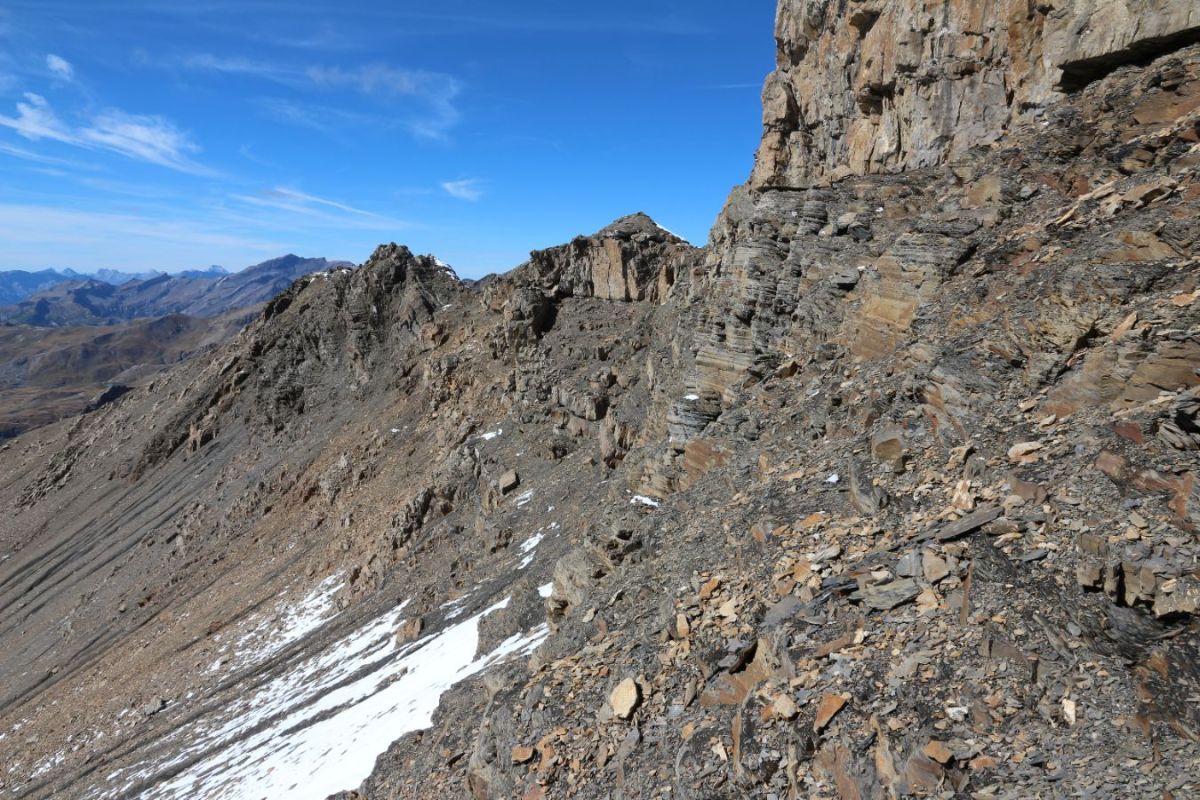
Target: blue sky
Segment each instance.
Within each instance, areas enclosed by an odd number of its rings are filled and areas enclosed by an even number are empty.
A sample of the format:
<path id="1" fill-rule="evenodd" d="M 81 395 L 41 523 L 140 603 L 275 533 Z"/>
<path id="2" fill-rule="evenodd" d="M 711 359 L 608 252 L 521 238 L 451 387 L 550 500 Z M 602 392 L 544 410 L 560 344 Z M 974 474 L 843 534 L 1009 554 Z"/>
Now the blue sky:
<path id="1" fill-rule="evenodd" d="M 731 186 L 747 178 L 759 135 L 759 87 L 772 65 L 774 0 L 610 0 L 604 3 L 460 0 L 331 3 L 312 0 L 0 0 L 0 268 L 72 267 L 176 270 L 218 264 L 234 269 L 288 252 L 363 261 L 379 242 L 395 241 L 443 257 L 467 277 L 505 270 L 523 261 L 529 250 L 557 244 L 639 209 L 691 241 L 702 243 Z"/>

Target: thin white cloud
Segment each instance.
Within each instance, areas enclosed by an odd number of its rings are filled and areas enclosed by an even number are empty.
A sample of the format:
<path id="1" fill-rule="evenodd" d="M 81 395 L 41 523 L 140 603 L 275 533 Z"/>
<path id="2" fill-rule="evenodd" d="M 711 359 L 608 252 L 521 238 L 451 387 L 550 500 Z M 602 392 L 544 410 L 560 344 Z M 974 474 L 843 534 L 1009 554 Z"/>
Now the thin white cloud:
<path id="1" fill-rule="evenodd" d="M 274 64 L 238 57 L 225 57 L 212 54 L 202 53 L 189 56 L 182 60 L 182 66 L 191 70 L 215 72 L 234 75 L 247 75 L 291 85 L 304 76 L 301 70 L 291 69 Z"/>
<path id="2" fill-rule="evenodd" d="M 483 181 L 474 178 L 454 181 L 448 181 L 440 183 L 443 190 L 453 197 L 463 200 L 473 202 L 480 200 L 484 195 Z"/>
<path id="3" fill-rule="evenodd" d="M 195 175 L 215 175 L 213 171 L 193 161 L 189 155 L 199 152 L 199 147 L 185 134 L 168 121 L 158 116 L 128 114 L 117 110 L 105 111 L 93 117 L 87 126 L 75 129 L 60 119 L 44 98 L 32 93 L 25 93 L 25 101 L 17 103 L 17 113 L 15 117 L 0 116 L 0 126 L 10 128 L 30 141 L 51 140 L 86 149 L 109 151 L 134 159 Z"/>
<path id="4" fill-rule="evenodd" d="M 713 84 L 700 87 L 705 90 L 723 91 L 754 90 L 758 91 L 762 89 L 762 83 L 728 83 L 724 84 Z"/>
<path id="5" fill-rule="evenodd" d="M 178 187 L 150 184 L 138 181 L 128 181 L 103 177 L 84 177 L 78 179 L 79 183 L 90 188 L 98 190 L 110 195 L 119 195 L 135 198 L 142 201 L 149 200 L 170 200 L 177 204 L 185 201 L 189 197 L 189 192 Z"/>
<path id="6" fill-rule="evenodd" d="M 74 79 L 74 68 L 70 63 L 61 57 L 55 54 L 48 54 L 46 58 L 46 66 L 53 75 L 61 80 L 69 82 Z"/>
<path id="7" fill-rule="evenodd" d="M 456 103 L 463 87 L 456 78 L 444 73 L 415 69 L 404 69 L 380 63 L 354 67 L 315 65 L 302 67 L 239 57 L 229 57 L 203 53 L 187 57 L 176 63 L 186 69 L 251 77 L 297 89 L 331 91 L 347 91 L 368 98 L 385 107 L 394 124 L 397 119 L 417 137 L 440 139 L 461 119 Z M 320 117 L 340 114 L 364 116 L 356 113 L 327 110 L 320 116 L 307 112 L 316 106 L 274 100 L 276 117 L 305 127 L 324 129 L 329 127 Z M 413 107 L 397 117 L 396 106 L 406 102 Z"/>
<path id="8" fill-rule="evenodd" d="M 212 174 L 209 170 L 191 161 L 188 154 L 199 152 L 199 147 L 185 134 L 169 122 L 158 116 L 133 115 L 118 111 L 109 111 L 95 117 L 92 126 L 79 131 L 82 140 L 131 158 L 194 174 Z"/>
<path id="9" fill-rule="evenodd" d="M 258 208 L 286 212 L 290 221 L 296 214 L 317 222 L 335 227 L 346 227 L 368 230 L 395 230 L 413 228 L 413 223 L 392 218 L 338 201 L 283 187 L 276 187 L 254 195 L 233 195 L 231 199 Z M 328 210 L 339 212 L 335 215 Z"/>
<path id="10" fill-rule="evenodd" d="M 408 70 L 395 68 L 382 64 L 371 64 L 366 66 L 350 69 L 335 67 L 314 66 L 306 69 L 305 73 L 314 84 L 332 87 L 349 87 L 363 94 L 387 97 L 454 94 L 457 90 L 457 82 L 445 75 L 419 70 Z"/>
<path id="11" fill-rule="evenodd" d="M 13 117 L 0 116 L 0 126 L 9 127 L 25 138 L 31 140 L 49 139 L 66 143 L 76 143 L 76 138 L 66 125 L 60 120 L 43 97 L 28 91 L 24 96 L 25 102 L 17 101 L 17 116 Z"/>
<path id="12" fill-rule="evenodd" d="M 408 4 L 397 4 L 375 10 L 374 14 L 381 24 L 402 24 L 406 29 L 423 33 L 463 35 L 464 30 L 472 29 L 494 34 L 560 33 L 565 34 L 647 33 L 686 37 L 710 34 L 713 30 L 700 22 L 678 14 L 657 15 L 647 8 L 646 13 L 614 15 L 600 7 L 591 14 L 581 13 L 577 5 L 561 5 L 562 11 L 557 13 L 545 8 L 523 12 L 499 3 L 490 4 L 495 14 L 446 13 L 411 10 Z"/>
<path id="13" fill-rule="evenodd" d="M 273 36 L 259 37 L 269 44 L 301 50 L 340 51 L 353 50 L 361 44 L 361 40 L 338 30 L 328 22 L 322 22 L 310 33 L 306 35 L 290 37 L 286 36 Z"/>
<path id="14" fill-rule="evenodd" d="M 379 217 L 380 215 L 367 211 L 336 201 L 277 186 L 269 194 L 287 200 L 333 208 L 352 214 L 370 217 Z"/>
<path id="15" fill-rule="evenodd" d="M 275 162 L 261 157 L 255 152 L 253 147 L 249 144 L 242 144 L 239 148 L 239 154 L 246 160 L 259 166 L 274 170 L 282 170 L 281 166 Z"/>
<path id="16" fill-rule="evenodd" d="M 67 167 L 75 169 L 95 169 L 94 166 L 77 161 L 49 156 L 31 151 L 21 147 L 0 143 L 0 154 L 40 164 Z"/>
<path id="17" fill-rule="evenodd" d="M 298 103 L 274 98 L 262 98 L 254 102 L 271 118 L 279 122 L 312 130 L 335 139 L 350 140 L 345 132 L 362 126 L 387 127 L 395 122 L 384 117 L 360 113 L 319 105 Z"/>

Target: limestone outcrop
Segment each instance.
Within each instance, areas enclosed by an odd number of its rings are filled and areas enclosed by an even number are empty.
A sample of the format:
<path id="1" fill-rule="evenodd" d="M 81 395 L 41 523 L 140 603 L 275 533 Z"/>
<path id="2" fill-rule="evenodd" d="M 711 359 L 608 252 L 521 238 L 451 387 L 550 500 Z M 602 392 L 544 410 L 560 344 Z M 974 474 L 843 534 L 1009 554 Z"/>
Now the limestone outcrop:
<path id="1" fill-rule="evenodd" d="M 850 175 L 889 173 L 937 165 L 972 148 L 991 146 L 1016 123 L 1040 118 L 1052 103 L 1121 65 L 1139 62 L 1200 39 L 1200 7 L 1190 0 L 1066 0 L 1054 3 L 1034 3 L 1029 0 L 959 0 L 935 3 L 916 0 L 784 0 L 779 4 L 776 27 L 777 67 L 763 90 L 764 134 L 751 181 L 753 188 L 821 186 Z"/>
<path id="2" fill-rule="evenodd" d="M 664 302 L 679 273 L 695 258 L 696 249 L 672 233 L 660 227 L 643 213 L 621 218 L 592 236 L 578 237 L 569 244 L 533 253 L 527 266 L 518 271 L 518 280 L 526 280 L 551 294 L 559 296 L 589 297 L 622 302 L 638 301 Z"/>

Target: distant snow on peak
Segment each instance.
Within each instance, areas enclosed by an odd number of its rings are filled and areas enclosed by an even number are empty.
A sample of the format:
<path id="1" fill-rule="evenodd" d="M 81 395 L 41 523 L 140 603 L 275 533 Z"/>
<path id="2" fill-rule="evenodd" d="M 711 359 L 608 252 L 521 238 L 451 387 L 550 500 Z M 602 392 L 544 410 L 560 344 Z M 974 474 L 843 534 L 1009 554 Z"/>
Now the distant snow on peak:
<path id="1" fill-rule="evenodd" d="M 655 221 L 654 224 L 658 229 L 686 243 L 691 244 L 686 238 L 679 235 L 662 225 Z"/>
<path id="2" fill-rule="evenodd" d="M 461 278 L 451 265 L 435 255 L 431 255 L 427 257 L 431 259 L 435 266 L 454 279 L 461 282 Z"/>

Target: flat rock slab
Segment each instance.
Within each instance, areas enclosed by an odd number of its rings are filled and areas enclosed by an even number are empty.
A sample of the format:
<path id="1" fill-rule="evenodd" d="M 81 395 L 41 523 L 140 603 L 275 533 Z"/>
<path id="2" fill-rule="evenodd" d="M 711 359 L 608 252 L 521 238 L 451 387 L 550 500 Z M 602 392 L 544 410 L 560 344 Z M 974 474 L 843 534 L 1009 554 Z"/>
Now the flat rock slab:
<path id="1" fill-rule="evenodd" d="M 864 604 L 871 608 L 879 610 L 890 610 L 914 599 L 920 594 L 920 587 L 910 577 L 884 584 L 866 587 L 862 591 L 862 597 Z"/>
<path id="2" fill-rule="evenodd" d="M 974 531 L 986 524 L 995 520 L 1003 514 L 1003 509 L 998 506 L 989 506 L 952 522 L 932 533 L 933 538 L 943 542 L 958 538 Z M 931 534 L 927 533 L 921 538 L 929 538 Z"/>

